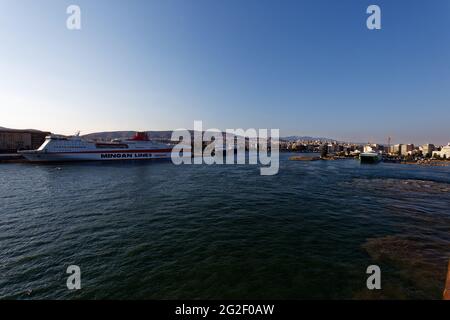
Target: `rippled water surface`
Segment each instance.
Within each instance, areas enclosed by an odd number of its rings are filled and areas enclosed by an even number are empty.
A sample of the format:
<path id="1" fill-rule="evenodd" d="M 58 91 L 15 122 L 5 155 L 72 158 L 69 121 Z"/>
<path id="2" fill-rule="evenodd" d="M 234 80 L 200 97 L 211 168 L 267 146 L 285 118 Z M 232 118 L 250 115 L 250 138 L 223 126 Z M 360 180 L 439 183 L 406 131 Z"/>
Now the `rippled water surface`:
<path id="1" fill-rule="evenodd" d="M 332 298 L 393 298 L 398 299 L 421 298 L 441 298 L 450 251 L 450 167 L 425 167 L 395 164 L 361 165 L 355 160 L 300 162 L 287 161 L 289 155 L 282 154 L 280 173 L 275 176 L 260 176 L 258 166 L 175 166 L 168 162 L 106 163 L 79 163 L 52 165 L 0 164 L 0 298 L 29 299 L 90 299 L 251 298 Z M 366 267 L 371 264 L 380 265 L 382 272 L 382 291 L 373 292 L 366 289 Z M 74 263 L 82 269 L 82 290 L 73 292 L 66 289 L 66 268 Z"/>

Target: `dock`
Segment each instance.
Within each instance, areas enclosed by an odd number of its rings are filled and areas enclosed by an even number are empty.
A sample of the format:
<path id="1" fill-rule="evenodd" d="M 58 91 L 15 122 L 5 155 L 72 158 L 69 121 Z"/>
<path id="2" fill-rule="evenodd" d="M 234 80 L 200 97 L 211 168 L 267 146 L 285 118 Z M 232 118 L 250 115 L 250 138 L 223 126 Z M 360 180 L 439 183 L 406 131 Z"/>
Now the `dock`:
<path id="1" fill-rule="evenodd" d="M 16 162 L 20 162 L 25 161 L 25 160 L 22 155 L 15 153 L 11 154 L 0 154 L 0 163 Z"/>

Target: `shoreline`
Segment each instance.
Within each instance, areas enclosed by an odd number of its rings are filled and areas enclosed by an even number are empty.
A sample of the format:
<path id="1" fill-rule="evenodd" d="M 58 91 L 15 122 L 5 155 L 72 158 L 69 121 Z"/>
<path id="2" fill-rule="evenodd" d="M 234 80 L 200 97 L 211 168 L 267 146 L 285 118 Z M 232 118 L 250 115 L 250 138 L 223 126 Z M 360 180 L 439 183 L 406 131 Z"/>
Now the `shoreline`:
<path id="1" fill-rule="evenodd" d="M 397 163 L 400 163 L 398 164 L 415 165 L 423 166 L 436 167 L 445 167 L 450 166 L 450 161 L 446 160 L 431 160 L 425 161 L 427 160 L 423 160 L 411 161 L 403 160 Z"/>
<path id="2" fill-rule="evenodd" d="M 425 160 L 400 160 L 384 159 L 379 162 L 388 163 L 408 165 L 413 165 L 433 167 L 446 167 L 450 166 L 450 160 L 427 159 Z M 323 158 L 319 156 L 313 156 L 295 155 L 288 158 L 288 161 L 318 161 L 322 160 L 325 161 L 348 160 L 358 160 L 358 157 L 348 156 L 328 156 Z M 22 155 L 18 154 L 0 154 L 0 164 L 17 163 L 29 163 Z"/>
<path id="3" fill-rule="evenodd" d="M 395 160 L 385 159 L 380 161 L 382 163 L 387 163 L 409 165 L 413 165 L 433 167 L 446 167 L 450 166 L 450 160 L 439 160 L 435 159 L 425 160 Z M 287 159 L 290 161 L 317 161 L 321 160 L 325 161 L 346 160 L 358 160 L 358 158 L 350 156 L 349 157 L 343 156 L 330 156 L 326 157 L 314 156 L 306 156 L 298 155 L 296 156 L 292 156 Z"/>

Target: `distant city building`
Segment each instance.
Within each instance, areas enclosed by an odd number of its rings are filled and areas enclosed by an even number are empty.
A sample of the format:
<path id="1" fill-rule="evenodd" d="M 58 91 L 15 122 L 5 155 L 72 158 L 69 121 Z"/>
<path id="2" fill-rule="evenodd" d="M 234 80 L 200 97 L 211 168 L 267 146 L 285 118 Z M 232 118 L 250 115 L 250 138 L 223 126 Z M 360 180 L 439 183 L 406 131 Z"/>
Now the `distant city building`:
<path id="1" fill-rule="evenodd" d="M 5 153 L 9 152 L 14 153 L 18 150 L 23 150 L 28 149 L 33 150 L 38 148 L 42 145 L 45 140 L 45 137 L 51 133 L 47 132 L 44 132 L 36 130 L 18 130 L 12 129 L 0 128 L 0 152 Z"/>
<path id="2" fill-rule="evenodd" d="M 335 153 L 336 151 L 335 145 L 331 143 L 330 142 L 327 146 L 328 150 L 327 148 L 328 153 Z"/>
<path id="3" fill-rule="evenodd" d="M 435 155 L 436 156 L 450 158 L 450 145 L 443 147 L 441 151 L 437 151 L 435 145 L 428 143 L 417 147 L 413 144 L 405 144 L 385 145 L 370 143 L 364 145 L 352 143 L 335 141 L 328 141 L 299 139 L 295 141 L 280 141 L 280 148 L 285 151 L 304 152 L 319 152 L 324 154 L 344 156 L 345 155 L 351 155 L 355 156 L 359 153 L 373 152 L 387 154 L 391 156 L 401 156 L 403 157 L 412 156 L 418 159 L 422 157 Z"/>
<path id="4" fill-rule="evenodd" d="M 440 151 L 433 151 L 433 157 L 437 156 L 441 158 L 443 158 L 450 159 L 450 143 L 446 146 L 442 147 Z"/>
<path id="5" fill-rule="evenodd" d="M 421 151 L 423 156 L 427 156 L 427 155 L 431 156 L 433 151 L 435 150 L 435 148 L 434 144 L 425 144 L 420 147 L 420 151 Z"/>
<path id="6" fill-rule="evenodd" d="M 411 154 L 412 153 L 414 149 L 414 145 L 412 144 L 403 144 L 405 145 L 401 145 L 400 149 L 400 153 L 402 156 L 406 156 Z"/>
<path id="7" fill-rule="evenodd" d="M 397 144 L 392 146 L 391 145 L 389 153 L 395 155 L 400 155 L 400 153 L 402 145 L 401 144 Z"/>

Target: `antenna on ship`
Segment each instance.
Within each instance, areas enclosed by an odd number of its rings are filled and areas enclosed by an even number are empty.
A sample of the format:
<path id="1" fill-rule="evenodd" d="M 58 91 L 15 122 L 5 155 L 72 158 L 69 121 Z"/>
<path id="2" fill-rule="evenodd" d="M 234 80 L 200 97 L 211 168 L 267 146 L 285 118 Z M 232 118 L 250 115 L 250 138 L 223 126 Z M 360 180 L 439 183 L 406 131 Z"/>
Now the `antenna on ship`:
<path id="1" fill-rule="evenodd" d="M 75 136 L 78 137 L 80 136 L 80 131 L 76 131 Z"/>

